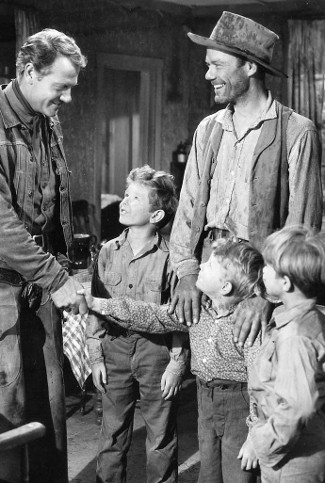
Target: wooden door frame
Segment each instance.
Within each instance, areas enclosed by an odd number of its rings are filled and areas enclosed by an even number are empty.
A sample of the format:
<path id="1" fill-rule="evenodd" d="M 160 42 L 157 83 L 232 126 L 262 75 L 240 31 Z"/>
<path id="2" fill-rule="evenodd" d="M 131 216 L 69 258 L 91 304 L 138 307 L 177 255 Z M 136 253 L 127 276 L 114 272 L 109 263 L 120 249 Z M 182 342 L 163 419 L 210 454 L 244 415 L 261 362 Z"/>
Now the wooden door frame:
<path id="1" fill-rule="evenodd" d="M 149 163 L 156 169 L 160 169 L 161 157 L 161 135 L 162 113 L 162 80 L 163 60 L 154 58 L 137 57 L 126 55 L 102 53 L 97 53 L 97 96 L 94 157 L 94 192 L 93 196 L 95 208 L 95 221 L 97 236 L 100 236 L 101 225 L 101 165 L 103 157 L 104 144 L 105 108 L 105 103 L 103 102 L 102 95 L 104 89 L 103 80 L 105 67 L 118 70 L 138 71 L 141 75 L 140 90 L 140 98 L 143 100 L 140 105 L 140 115 L 145 121 L 148 129 L 141 132 L 141 146 L 147 146 L 148 149 L 143 152 L 143 164 Z"/>

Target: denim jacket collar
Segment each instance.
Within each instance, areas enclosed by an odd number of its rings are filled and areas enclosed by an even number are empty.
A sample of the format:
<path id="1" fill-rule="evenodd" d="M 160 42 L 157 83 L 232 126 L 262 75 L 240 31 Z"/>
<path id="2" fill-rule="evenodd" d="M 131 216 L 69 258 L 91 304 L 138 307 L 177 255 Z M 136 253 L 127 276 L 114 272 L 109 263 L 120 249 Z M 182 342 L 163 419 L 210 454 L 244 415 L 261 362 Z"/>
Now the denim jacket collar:
<path id="1" fill-rule="evenodd" d="M 0 92 L 0 97 L 5 98 L 6 102 L 1 104 L 1 109 L 0 113 L 3 120 L 4 126 L 7 128 L 11 128 L 17 126 L 22 125 L 22 122 L 14 111 L 10 106 L 10 103 L 6 95 L 7 90 L 10 96 L 12 91 L 12 87 L 11 83 L 7 85 L 1 85 Z M 53 130 L 55 126 L 60 124 L 58 120 L 55 116 L 54 118 L 48 117 L 48 121 L 50 129 Z"/>

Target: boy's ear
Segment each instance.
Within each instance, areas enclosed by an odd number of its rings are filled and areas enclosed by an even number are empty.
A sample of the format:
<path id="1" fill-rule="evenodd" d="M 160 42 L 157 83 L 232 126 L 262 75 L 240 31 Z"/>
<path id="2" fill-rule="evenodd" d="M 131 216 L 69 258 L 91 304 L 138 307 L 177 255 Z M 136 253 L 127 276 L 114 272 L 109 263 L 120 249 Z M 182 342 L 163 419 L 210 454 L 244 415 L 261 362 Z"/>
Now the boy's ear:
<path id="1" fill-rule="evenodd" d="M 282 278 L 283 282 L 283 288 L 285 292 L 290 292 L 293 288 L 293 284 L 289 277 L 286 275 L 285 274 Z"/>
<path id="2" fill-rule="evenodd" d="M 233 284 L 229 281 L 225 281 L 221 289 L 222 295 L 228 295 L 232 292 L 233 288 Z"/>
<path id="3" fill-rule="evenodd" d="M 150 217 L 150 223 L 151 223 L 155 224 L 159 222 L 163 219 L 165 215 L 165 211 L 161 209 L 160 209 L 153 212 Z"/>

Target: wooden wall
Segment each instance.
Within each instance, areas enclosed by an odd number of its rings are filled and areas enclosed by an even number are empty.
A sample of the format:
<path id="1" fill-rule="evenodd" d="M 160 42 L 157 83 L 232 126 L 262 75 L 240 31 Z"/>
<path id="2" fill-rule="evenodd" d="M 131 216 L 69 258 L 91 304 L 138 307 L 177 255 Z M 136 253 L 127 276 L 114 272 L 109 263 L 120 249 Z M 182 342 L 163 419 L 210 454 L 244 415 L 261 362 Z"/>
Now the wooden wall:
<path id="1" fill-rule="evenodd" d="M 208 37 L 218 18 L 193 18 L 189 13 L 189 9 L 169 11 L 147 9 L 137 2 L 135 8 L 123 6 L 123 2 L 107 0 L 25 0 L 24 5 L 37 8 L 40 18 L 41 28 L 50 27 L 55 28 L 73 36 L 88 59 L 88 67 L 80 74 L 79 84 L 73 91 L 73 103 L 60 109 L 60 118 L 63 126 L 65 150 L 72 173 L 72 194 L 74 200 L 83 199 L 94 202 L 94 174 L 96 99 L 96 53 L 103 52 L 157 58 L 163 60 L 163 93 L 161 169 L 169 170 L 173 152 L 181 141 L 190 140 L 199 121 L 217 108 L 211 101 L 211 85 L 204 79 L 205 69 L 205 49 L 190 42 L 186 34 L 189 30 Z M 285 41 L 286 35 L 286 20 L 279 16 L 251 17 L 277 32 Z M 272 90 L 279 99 L 284 100 L 285 82 L 272 77 Z M 275 63 L 278 68 L 282 68 L 285 61 L 284 42 L 280 42 L 275 53 Z M 15 0 L 1 0 L 3 4 L 13 5 Z"/>

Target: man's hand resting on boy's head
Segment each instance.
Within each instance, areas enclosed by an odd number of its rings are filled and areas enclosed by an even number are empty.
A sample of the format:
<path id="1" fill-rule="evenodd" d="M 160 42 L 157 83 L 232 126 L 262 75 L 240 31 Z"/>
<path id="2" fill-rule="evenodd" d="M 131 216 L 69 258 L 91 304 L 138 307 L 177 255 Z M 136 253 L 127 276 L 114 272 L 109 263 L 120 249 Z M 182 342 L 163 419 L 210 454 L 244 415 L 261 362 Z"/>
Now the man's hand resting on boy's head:
<path id="1" fill-rule="evenodd" d="M 264 330 L 271 317 L 274 308 L 273 304 L 259 296 L 254 296 L 256 297 L 249 298 L 240 303 L 234 313 L 235 324 L 234 325 L 234 340 L 239 346 L 243 346 L 247 339 L 247 344 L 252 346 L 260 330 Z"/>
<path id="2" fill-rule="evenodd" d="M 103 385 L 108 383 L 107 382 L 107 377 L 106 368 L 104 362 L 99 362 L 92 364 L 91 368 L 92 370 L 92 376 L 93 382 L 95 386 L 101 393 L 106 393 L 105 389 Z"/>
<path id="3" fill-rule="evenodd" d="M 163 375 L 162 374 L 161 383 L 162 397 L 166 400 L 170 399 L 175 396 L 177 395 L 180 390 L 182 382 L 182 376 L 180 375 L 175 374 L 167 370 L 166 369 Z"/>
<path id="4" fill-rule="evenodd" d="M 197 275 L 188 275 L 181 278 L 175 290 L 175 294 L 172 298 L 168 312 L 170 314 L 176 313 L 179 321 L 183 324 L 185 322 L 187 326 L 191 326 L 194 323 L 198 323 L 200 315 L 201 305 L 201 300 L 202 292 L 196 287 Z"/>

